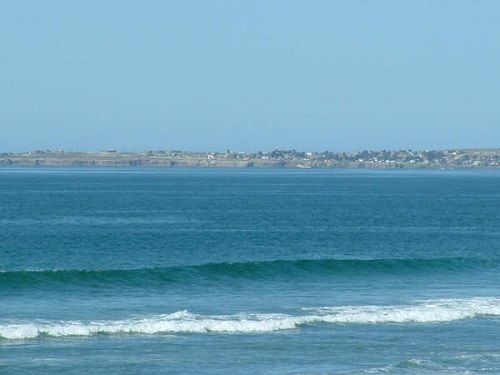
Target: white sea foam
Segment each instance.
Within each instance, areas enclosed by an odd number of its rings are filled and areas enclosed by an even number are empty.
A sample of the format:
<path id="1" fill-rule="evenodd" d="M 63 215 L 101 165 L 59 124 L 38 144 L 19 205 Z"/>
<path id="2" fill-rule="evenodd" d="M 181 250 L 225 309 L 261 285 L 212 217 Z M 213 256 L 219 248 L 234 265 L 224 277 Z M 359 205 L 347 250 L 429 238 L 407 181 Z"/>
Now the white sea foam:
<path id="1" fill-rule="evenodd" d="M 131 319 L 111 321 L 43 321 L 0 324 L 0 337 L 7 339 L 27 339 L 42 336 L 88 336 L 100 334 L 138 334 L 175 333 L 254 333 L 293 329 L 303 325 L 323 323 L 342 324 L 431 323 L 446 322 L 463 319 L 469 319 L 481 316 L 500 316 L 500 298 L 473 298 L 465 299 L 432 300 L 410 305 L 374 306 L 345 306 L 304 309 L 308 313 L 303 315 L 269 314 L 207 315 L 197 315 L 183 310 L 172 314 L 158 315 L 140 319 Z"/>
<path id="2" fill-rule="evenodd" d="M 391 323 L 422 323 L 445 322 L 464 319 L 468 319 L 480 316 L 500 316 L 500 298 L 482 297 L 484 298 L 458 299 L 443 299 L 423 301 L 417 304 L 407 305 L 379 306 L 354 306 L 324 307 L 308 309 L 303 310 L 319 313 L 327 317 L 324 322 L 341 323 L 358 323 L 362 324 Z"/>

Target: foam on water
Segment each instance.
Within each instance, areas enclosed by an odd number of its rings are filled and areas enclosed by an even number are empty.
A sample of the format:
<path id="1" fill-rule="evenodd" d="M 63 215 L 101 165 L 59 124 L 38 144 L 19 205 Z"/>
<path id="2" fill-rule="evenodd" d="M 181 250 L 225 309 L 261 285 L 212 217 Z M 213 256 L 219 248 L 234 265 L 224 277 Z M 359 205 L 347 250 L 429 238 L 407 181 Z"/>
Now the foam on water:
<path id="1" fill-rule="evenodd" d="M 446 322 L 483 316 L 500 316 L 500 298 L 473 298 L 471 299 L 451 299 L 429 300 L 417 304 L 382 306 L 344 306 L 302 309 L 308 313 L 300 315 L 277 314 L 200 315 L 182 311 L 171 314 L 157 315 L 139 319 L 130 319 L 110 321 L 52 321 L 12 322 L 0 324 L 0 337 L 7 339 L 27 339 L 42 336 L 88 336 L 100 334 L 145 334 L 168 333 L 258 333 L 292 329 L 305 325 L 322 323 L 345 324 L 430 323 Z"/>

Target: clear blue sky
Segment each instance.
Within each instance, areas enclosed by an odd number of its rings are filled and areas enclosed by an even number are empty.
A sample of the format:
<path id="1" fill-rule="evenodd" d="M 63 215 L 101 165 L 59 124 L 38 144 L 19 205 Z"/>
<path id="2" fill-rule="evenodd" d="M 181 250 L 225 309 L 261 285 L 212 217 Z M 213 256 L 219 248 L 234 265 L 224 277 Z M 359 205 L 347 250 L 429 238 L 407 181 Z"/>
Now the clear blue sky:
<path id="1" fill-rule="evenodd" d="M 69 150 L 97 150 L 105 148 L 128 150 L 160 149 L 269 150 L 275 147 L 322 150 L 394 149 L 407 148 L 500 147 L 500 1 L 461 0 L 440 1 L 411 0 L 237 1 L 182 0 L 176 1 L 126 1 L 0 0 L 0 151 L 16 151 L 43 148 L 63 148 Z"/>

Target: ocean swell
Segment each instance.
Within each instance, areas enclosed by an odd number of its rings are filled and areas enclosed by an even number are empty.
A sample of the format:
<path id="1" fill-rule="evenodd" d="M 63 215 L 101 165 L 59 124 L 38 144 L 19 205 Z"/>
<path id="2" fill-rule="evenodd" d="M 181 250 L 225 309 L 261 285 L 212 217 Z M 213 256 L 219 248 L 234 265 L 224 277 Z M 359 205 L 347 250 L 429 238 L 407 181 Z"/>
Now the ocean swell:
<path id="1" fill-rule="evenodd" d="M 468 270 L 475 270 L 498 269 L 500 264 L 497 259 L 455 258 L 430 258 L 426 259 L 316 259 L 282 260 L 247 262 L 235 262 L 213 263 L 189 266 L 131 269 L 89 270 L 25 270 L 0 272 L 0 290 L 13 289 L 17 291 L 21 288 L 37 288 L 47 286 L 68 286 L 111 287 L 115 285 L 128 286 L 153 287 L 173 283 L 189 284 L 219 282 L 229 279 L 260 280 L 295 280 L 303 278 L 312 278 L 338 276 L 365 276 L 382 274 L 391 275 L 406 275 L 418 273 L 438 273 Z"/>
<path id="2" fill-rule="evenodd" d="M 402 305 L 378 306 L 373 305 L 324 307 L 303 309 L 301 314 L 293 315 L 276 313 L 272 314 L 203 315 L 195 314 L 185 311 L 139 318 L 109 321 L 37 321 L 0 323 L 0 337 L 4 339 L 29 339 L 46 336 L 58 337 L 71 336 L 89 336 L 101 334 L 161 334 L 204 333 L 235 334 L 260 333 L 294 329 L 303 325 L 326 324 L 383 324 L 436 323 L 481 317 L 500 317 L 500 298 L 492 297 L 481 297 L 483 298 L 429 300 L 414 304 Z"/>

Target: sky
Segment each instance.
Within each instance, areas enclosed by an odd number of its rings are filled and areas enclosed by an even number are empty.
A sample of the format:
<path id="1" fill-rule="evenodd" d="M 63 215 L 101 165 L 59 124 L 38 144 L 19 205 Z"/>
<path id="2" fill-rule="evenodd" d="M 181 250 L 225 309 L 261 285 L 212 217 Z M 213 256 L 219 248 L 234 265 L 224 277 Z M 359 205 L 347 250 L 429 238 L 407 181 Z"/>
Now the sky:
<path id="1" fill-rule="evenodd" d="M 70 151 L 95 151 L 105 149 L 137 151 L 162 149 L 264 151 L 280 148 L 303 150 L 322 150 L 483 148 L 500 147 L 500 0 L 407 0 L 212 1 L 208 0 L 152 1 L 100 0 L 70 1 L 0 0 L 0 153 L 41 149 L 64 149 Z"/>

